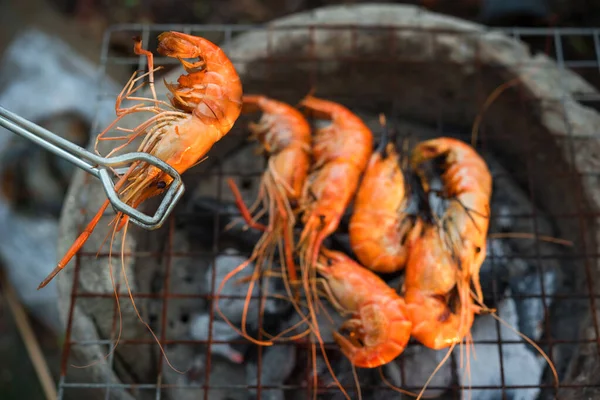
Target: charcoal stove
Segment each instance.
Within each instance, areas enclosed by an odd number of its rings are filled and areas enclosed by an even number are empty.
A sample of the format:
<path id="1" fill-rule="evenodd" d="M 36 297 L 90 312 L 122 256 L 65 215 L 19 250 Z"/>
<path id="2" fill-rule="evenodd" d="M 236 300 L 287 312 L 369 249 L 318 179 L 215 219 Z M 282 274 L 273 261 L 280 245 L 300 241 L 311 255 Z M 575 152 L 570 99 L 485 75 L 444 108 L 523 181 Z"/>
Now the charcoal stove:
<path id="1" fill-rule="evenodd" d="M 519 77 L 519 82 L 505 91 L 484 114 L 477 148 L 489 162 L 495 180 L 492 232 L 524 230 L 535 236 L 557 236 L 575 243 L 571 249 L 538 240 L 490 239 L 490 253 L 484 267 L 487 300 L 543 348 L 560 371 L 561 383 L 556 388 L 549 373 L 518 337 L 497 321 L 483 321 L 474 327 L 476 350 L 485 355 L 475 370 L 489 370 L 468 387 L 455 355 L 430 385 L 428 394 L 450 399 L 470 394 L 475 398 L 581 398 L 588 393 L 599 393 L 599 378 L 588 372 L 598 368 L 600 337 L 597 310 L 600 283 L 596 219 L 600 196 L 598 189 L 600 142 L 595 131 L 600 124 L 595 105 L 600 98 L 598 91 L 572 71 L 600 68 L 600 37 L 595 29 L 489 29 L 410 6 L 369 4 L 365 5 L 329 7 L 286 17 L 264 26 L 117 25 L 105 32 L 101 72 L 111 63 L 125 63 L 141 70 L 146 66 L 143 57 L 111 57 L 107 51 L 114 35 L 141 36 L 149 49 L 156 48 L 156 35 L 170 29 L 205 37 L 221 45 L 238 69 L 246 93 L 261 93 L 294 104 L 313 87 L 319 96 L 343 103 L 365 119 L 378 138 L 377 114 L 385 112 L 391 128 L 410 139 L 449 135 L 469 141 L 471 125 L 489 94 L 501 84 Z M 108 252 L 96 253 L 109 228 L 104 222 L 58 279 L 60 306 L 67 330 L 58 398 L 119 399 L 189 399 L 303 398 L 312 395 L 310 365 L 303 344 L 256 348 L 228 333 L 215 316 L 214 299 L 220 268 L 226 268 L 252 246 L 252 232 L 224 235 L 221 230 L 236 212 L 225 179 L 232 176 L 241 185 L 245 199 L 254 200 L 263 164 L 246 140 L 247 117 L 241 117 L 232 131 L 214 147 L 206 161 L 184 174 L 186 193 L 166 226 L 155 232 L 132 228 L 123 247 L 116 245 L 112 256 L 126 255 L 125 267 L 140 314 L 151 326 L 174 367 L 187 373 L 177 373 L 167 364 L 156 343 L 131 306 L 117 262 L 113 263 L 120 301 L 118 308 L 109 274 Z M 59 254 L 65 251 L 105 199 L 101 186 L 80 172 L 72 182 L 61 219 Z M 383 372 L 388 381 L 417 393 L 440 357 L 412 343 L 407 352 Z M 363 398 L 396 398 L 400 395 L 385 385 L 377 372 L 359 372 Z M 596 46 L 596 60 L 570 60 L 561 50 L 567 37 L 580 37 Z M 520 39 L 527 37 L 550 38 L 550 55 L 532 55 Z M 339 398 L 340 391 L 323 379 L 317 390 L 319 398 Z M 340 365 L 340 379 L 353 399 L 357 396 L 352 374 Z M 112 107 L 117 93 L 104 93 L 98 101 L 99 108 Z M 273 318 L 256 321 L 258 327 L 278 319 L 279 305 L 271 304 Z M 173 82 L 181 72 L 177 67 L 163 76 Z M 96 134 L 110 121 L 97 121 L 91 133 Z M 155 58 L 156 65 L 175 65 L 172 59 Z M 110 353 L 118 338 L 120 322 L 124 325 L 117 349 Z M 294 364 L 286 372 L 283 360 Z M 536 376 L 523 379 L 532 368 Z"/>

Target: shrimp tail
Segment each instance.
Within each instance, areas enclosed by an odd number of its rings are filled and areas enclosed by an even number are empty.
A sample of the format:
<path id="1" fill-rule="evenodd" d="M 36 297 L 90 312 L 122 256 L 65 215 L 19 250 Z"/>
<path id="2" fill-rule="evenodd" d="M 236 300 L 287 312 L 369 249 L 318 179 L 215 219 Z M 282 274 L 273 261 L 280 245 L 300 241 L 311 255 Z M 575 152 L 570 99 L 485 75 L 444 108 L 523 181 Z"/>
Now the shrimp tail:
<path id="1" fill-rule="evenodd" d="M 310 94 L 300 101 L 299 106 L 306 109 L 310 110 L 314 118 L 321 119 L 331 119 L 338 114 L 339 114 L 342 108 L 339 104 L 326 100 L 314 97 Z"/>
<path id="2" fill-rule="evenodd" d="M 205 58 L 201 56 L 208 51 L 217 51 L 218 47 L 204 38 L 173 31 L 161 33 L 158 37 L 159 42 L 157 52 L 161 55 L 180 59 Z M 200 65 L 205 66 L 205 61 L 201 60 L 195 68 L 191 67 L 191 63 L 183 61 L 182 62 L 187 72 L 196 72 Z"/>
<path id="3" fill-rule="evenodd" d="M 188 74 L 180 76 L 176 84 L 165 83 L 171 94 L 170 99 L 173 106 L 186 112 L 191 112 L 205 123 L 221 125 L 220 130 L 227 133 L 231 128 L 241 113 L 242 105 L 242 86 L 238 75 L 232 63 L 220 47 L 204 38 L 177 32 L 170 31 L 161 33 L 158 37 L 159 42 L 157 52 L 162 55 L 178 59 Z M 197 62 L 190 62 L 183 60 L 197 58 Z"/>
<path id="4" fill-rule="evenodd" d="M 382 112 L 379 116 L 379 121 L 382 129 L 381 132 L 381 137 L 380 141 L 378 145 L 375 149 L 375 153 L 379 153 L 382 157 L 386 157 L 385 156 L 387 145 L 390 141 L 394 142 L 390 136 L 390 133 L 388 128 L 386 118 Z"/>

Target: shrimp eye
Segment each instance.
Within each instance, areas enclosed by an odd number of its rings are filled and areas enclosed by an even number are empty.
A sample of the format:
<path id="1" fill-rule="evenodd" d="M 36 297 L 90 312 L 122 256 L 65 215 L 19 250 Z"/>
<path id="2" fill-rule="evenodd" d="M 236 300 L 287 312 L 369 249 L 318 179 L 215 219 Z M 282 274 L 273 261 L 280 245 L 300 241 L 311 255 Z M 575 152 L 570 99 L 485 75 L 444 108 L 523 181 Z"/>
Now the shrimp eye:
<path id="1" fill-rule="evenodd" d="M 160 189 L 164 189 L 166 186 L 166 182 L 164 181 L 159 181 L 157 184 L 157 188 Z"/>
<path id="2" fill-rule="evenodd" d="M 482 250 L 481 247 L 477 246 L 476 248 L 475 246 L 475 250 L 474 248 L 476 254 L 479 254 L 481 251 Z"/>

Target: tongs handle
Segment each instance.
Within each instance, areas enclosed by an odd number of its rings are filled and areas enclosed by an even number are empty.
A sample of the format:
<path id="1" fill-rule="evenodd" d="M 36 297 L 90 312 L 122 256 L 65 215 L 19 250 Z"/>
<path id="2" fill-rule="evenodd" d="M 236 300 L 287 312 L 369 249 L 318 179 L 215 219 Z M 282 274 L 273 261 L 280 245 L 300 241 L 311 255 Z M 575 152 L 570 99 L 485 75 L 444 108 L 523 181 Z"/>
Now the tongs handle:
<path id="1" fill-rule="evenodd" d="M 134 152 L 123 155 L 111 157 L 102 157 L 87 150 L 0 106 L 0 125 L 13 132 L 35 143 L 98 178 L 101 182 L 105 192 L 113 208 L 129 216 L 132 222 L 145 229 L 153 230 L 161 227 L 185 191 L 184 185 L 178 172 L 165 162 L 147 153 L 139 152 Z M 147 215 L 128 205 L 121 200 L 116 192 L 108 168 L 117 167 L 129 164 L 134 161 L 144 161 L 158 168 L 169 175 L 173 180 L 168 189 L 156 212 L 153 216 Z"/>

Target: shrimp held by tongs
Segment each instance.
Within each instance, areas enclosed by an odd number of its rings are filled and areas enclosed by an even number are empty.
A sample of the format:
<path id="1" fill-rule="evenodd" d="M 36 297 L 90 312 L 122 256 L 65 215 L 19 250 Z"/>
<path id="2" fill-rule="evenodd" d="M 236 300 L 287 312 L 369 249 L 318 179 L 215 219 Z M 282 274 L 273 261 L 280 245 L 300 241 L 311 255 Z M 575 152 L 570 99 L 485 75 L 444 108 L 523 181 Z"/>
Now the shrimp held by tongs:
<path id="1" fill-rule="evenodd" d="M 165 162 L 181 174 L 202 160 L 215 143 L 229 132 L 240 114 L 242 105 L 242 87 L 240 79 L 232 63 L 220 48 L 206 39 L 177 32 L 165 32 L 158 36 L 158 54 L 179 59 L 186 72 L 180 76 L 176 84 L 165 83 L 170 93 L 170 104 L 157 100 L 153 84 L 153 54 L 142 48 L 141 39 L 137 38 L 134 48 L 135 54 L 147 56 L 149 72 L 139 77 L 134 74 L 117 99 L 116 108 L 117 119 L 96 138 L 96 147 L 99 140 L 127 140 L 124 144 L 111 151 L 110 155 L 138 138 L 144 137 L 137 151 L 150 154 Z M 114 187 L 123 202 L 135 208 L 148 199 L 164 192 L 172 182 L 172 178 L 158 168 L 141 162 L 135 162 L 119 178 Z M 109 204 L 107 199 L 52 272 L 38 287 L 43 288 L 62 270 L 88 239 Z M 127 133 L 126 137 L 114 138 L 104 137 L 118 121 L 127 115 L 139 112 L 152 112 L 153 116 L 132 130 L 121 130 Z M 154 99 L 134 99 L 149 101 L 151 105 L 143 103 L 122 109 L 121 104 L 124 100 L 133 100 L 132 94 L 142 86 L 134 87 L 135 83 L 147 75 L 148 75 Z M 115 233 L 128 225 L 129 217 L 118 211 L 113 220 Z M 194 63 L 183 59 L 198 59 Z"/>

